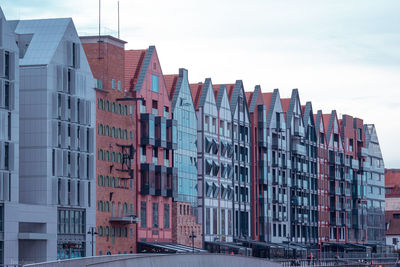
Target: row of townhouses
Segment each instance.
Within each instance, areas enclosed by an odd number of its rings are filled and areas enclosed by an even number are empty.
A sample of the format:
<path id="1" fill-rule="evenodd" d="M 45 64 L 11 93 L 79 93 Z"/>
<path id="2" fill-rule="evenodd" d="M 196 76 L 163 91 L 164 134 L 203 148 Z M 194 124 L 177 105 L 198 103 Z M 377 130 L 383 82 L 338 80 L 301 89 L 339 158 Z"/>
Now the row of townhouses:
<path id="1" fill-rule="evenodd" d="M 292 248 L 323 248 L 330 252 L 354 243 L 371 246 L 384 242 L 384 166 L 375 127 L 349 115 L 338 116 L 335 110 L 328 114 L 313 110 L 312 102 L 301 103 L 298 90 L 294 89 L 289 98 L 282 98 L 278 89 L 264 93 L 260 86 L 246 90 L 242 81 L 214 85 L 209 77 L 203 82 L 190 84 L 187 69 L 180 68 L 178 74 L 164 75 L 155 46 L 140 50 L 126 50 L 124 41 L 111 36 L 79 36 L 71 19 L 52 19 L 7 21 L 0 11 L 0 264 L 26 263 L 97 255 L 124 254 L 143 252 L 185 252 L 189 246 L 211 250 L 227 248 L 234 250 L 242 245 L 257 248 L 260 256 L 266 256 L 266 248 L 276 246 Z"/>

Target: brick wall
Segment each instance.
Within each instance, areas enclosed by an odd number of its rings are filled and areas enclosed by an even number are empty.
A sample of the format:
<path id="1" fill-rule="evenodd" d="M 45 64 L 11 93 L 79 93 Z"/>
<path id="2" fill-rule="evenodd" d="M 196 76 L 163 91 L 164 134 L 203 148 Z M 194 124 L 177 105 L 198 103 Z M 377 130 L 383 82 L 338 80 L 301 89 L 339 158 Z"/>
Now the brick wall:
<path id="1" fill-rule="evenodd" d="M 194 241 L 194 246 L 197 248 L 202 248 L 202 229 L 200 224 L 196 223 L 196 217 L 192 215 L 191 216 L 192 212 L 189 203 L 181 202 L 173 202 L 172 211 L 172 226 L 173 234 L 172 232 L 173 242 L 184 245 L 192 246 L 192 239 L 188 237 L 191 235 L 193 230 L 196 237 Z"/>

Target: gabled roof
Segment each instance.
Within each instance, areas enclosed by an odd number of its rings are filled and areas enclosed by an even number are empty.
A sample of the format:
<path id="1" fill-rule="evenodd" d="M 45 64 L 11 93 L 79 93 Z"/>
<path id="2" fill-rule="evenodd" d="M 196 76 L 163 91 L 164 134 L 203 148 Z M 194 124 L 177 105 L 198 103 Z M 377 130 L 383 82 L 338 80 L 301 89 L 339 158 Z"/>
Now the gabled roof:
<path id="1" fill-rule="evenodd" d="M 286 98 L 285 99 L 281 99 L 283 111 L 287 112 L 283 114 L 287 115 L 286 116 L 287 120 L 286 124 L 287 122 L 288 127 L 291 127 L 291 121 L 293 117 L 294 111 L 295 113 L 296 102 L 298 101 L 300 107 L 301 107 L 300 98 L 299 96 L 298 89 L 293 89 L 292 92 L 291 97 L 290 99 Z M 301 108 L 300 109 L 300 116 L 302 120 L 303 118 L 302 112 Z M 304 126 L 304 121 L 303 124 Z"/>
<path id="2" fill-rule="evenodd" d="M 250 106 L 252 97 L 254 92 L 245 92 L 246 101 L 248 106 Z"/>
<path id="3" fill-rule="evenodd" d="M 324 118 L 322 112 L 322 110 L 318 110 L 316 115 L 315 113 L 314 116 L 317 132 L 320 132 L 320 125 L 322 122 L 323 132 L 325 133 L 324 136 L 324 141 L 325 145 L 327 143 L 326 130 L 324 122 Z M 320 135 L 318 133 L 317 136 L 318 140 L 320 139 Z"/>
<path id="4" fill-rule="evenodd" d="M 225 86 L 226 88 L 229 101 L 230 103 L 231 101 L 231 100 L 233 93 L 235 85 L 236 84 L 225 84 Z"/>
<path id="5" fill-rule="evenodd" d="M 257 100 L 260 96 L 262 102 L 264 102 L 263 99 L 263 93 L 262 93 L 260 85 L 256 85 L 254 91 L 251 95 L 251 99 L 248 98 L 247 100 L 248 102 L 249 112 L 251 113 L 255 112 L 255 109 L 257 104 Z M 247 98 L 247 95 L 246 96 Z"/>
<path id="6" fill-rule="evenodd" d="M 166 85 L 168 91 L 169 99 L 172 100 L 175 91 L 179 76 L 178 74 L 172 74 L 168 75 L 164 75 L 164 78 Z"/>
<path id="7" fill-rule="evenodd" d="M 274 92 L 266 93 L 262 93 L 263 100 L 264 104 L 266 107 L 267 116 L 268 118 L 270 107 L 271 107 L 271 103 L 273 95 L 276 89 L 275 88 Z"/>
<path id="8" fill-rule="evenodd" d="M 307 124 L 309 119 L 311 119 L 312 126 L 313 125 L 315 125 L 315 121 L 314 119 L 312 105 L 311 101 L 309 101 L 305 103 L 307 104 L 302 106 L 303 118 L 304 125 Z"/>
<path id="9" fill-rule="evenodd" d="M 219 110 L 221 106 L 222 103 L 224 90 L 226 90 L 226 85 L 222 84 L 216 84 L 218 85 L 213 85 L 213 90 L 216 101 L 217 109 Z"/>
<path id="10" fill-rule="evenodd" d="M 46 65 L 50 63 L 66 32 L 69 25 L 73 23 L 71 18 L 58 18 L 56 19 L 21 20 L 13 21 L 9 21 L 8 25 L 14 30 L 16 34 L 33 34 L 32 38 L 26 51 L 24 57 L 20 59 L 20 65 Z"/>
<path id="11" fill-rule="evenodd" d="M 287 119 L 287 113 L 288 115 L 291 99 L 292 98 L 281 98 L 281 101 L 282 109 L 284 112 L 285 119 Z"/>
<path id="12" fill-rule="evenodd" d="M 190 84 L 190 89 L 193 101 L 196 110 L 197 108 L 198 110 L 199 104 L 200 96 L 202 92 L 204 84 L 202 83 L 199 83 L 195 84 Z"/>
<path id="13" fill-rule="evenodd" d="M 277 102 L 278 99 L 280 102 L 280 94 L 278 89 L 274 89 L 273 93 L 263 93 L 264 103 L 266 105 L 267 115 L 267 122 L 268 128 L 270 125 L 272 120 L 273 112 L 275 108 L 275 105 Z"/>
<path id="14" fill-rule="evenodd" d="M 143 62 L 147 52 L 147 48 L 142 50 L 126 50 L 125 53 L 125 85 L 128 89 L 128 91 L 134 91 L 142 68 Z"/>

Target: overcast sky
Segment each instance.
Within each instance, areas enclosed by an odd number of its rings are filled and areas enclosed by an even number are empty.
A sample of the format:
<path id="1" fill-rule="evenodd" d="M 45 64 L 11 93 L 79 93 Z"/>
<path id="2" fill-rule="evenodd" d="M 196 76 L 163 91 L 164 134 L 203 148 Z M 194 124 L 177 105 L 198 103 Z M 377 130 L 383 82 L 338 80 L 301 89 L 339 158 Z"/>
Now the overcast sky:
<path id="1" fill-rule="evenodd" d="M 349 0 L 292 0 L 249 0 L 245 1 L 227 0 L 167 0 L 120 0 L 121 39 L 128 42 L 126 49 L 141 49 L 156 44 L 164 74 L 177 73 L 180 67 L 188 68 L 190 82 L 195 83 L 211 76 L 213 83 L 232 83 L 239 79 L 243 79 L 246 91 L 250 91 L 259 83 L 265 93 L 279 87 L 282 97 L 290 97 L 292 88 L 299 88 L 301 103 L 312 100 L 315 113 L 319 108 L 328 113 L 335 108 L 339 114 L 349 114 L 364 119 L 364 123 L 375 124 L 381 145 L 386 167 L 400 168 L 399 144 L 400 126 L 400 1 Z M 7 19 L 23 19 L 65 17 L 72 17 L 80 35 L 97 34 L 98 22 L 98 0 L 0 0 L 0 4 Z M 102 33 L 117 36 L 117 0 L 102 0 Z"/>

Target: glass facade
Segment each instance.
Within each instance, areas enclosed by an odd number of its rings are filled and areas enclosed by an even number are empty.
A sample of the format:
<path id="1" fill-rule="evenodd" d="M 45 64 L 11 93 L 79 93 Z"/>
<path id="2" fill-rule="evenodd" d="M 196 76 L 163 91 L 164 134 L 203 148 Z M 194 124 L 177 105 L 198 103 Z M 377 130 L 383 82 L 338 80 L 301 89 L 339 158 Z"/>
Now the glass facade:
<path id="1" fill-rule="evenodd" d="M 190 202 L 192 206 L 197 206 L 197 192 L 195 188 L 197 181 L 197 147 L 196 143 L 197 137 L 197 121 L 196 116 L 188 83 L 183 82 L 173 112 L 173 117 L 178 123 L 177 129 L 173 127 L 173 132 L 177 131 L 177 150 L 174 151 L 174 165 L 178 170 L 178 187 L 176 201 Z M 176 134 L 173 134 L 173 138 L 175 138 Z"/>

